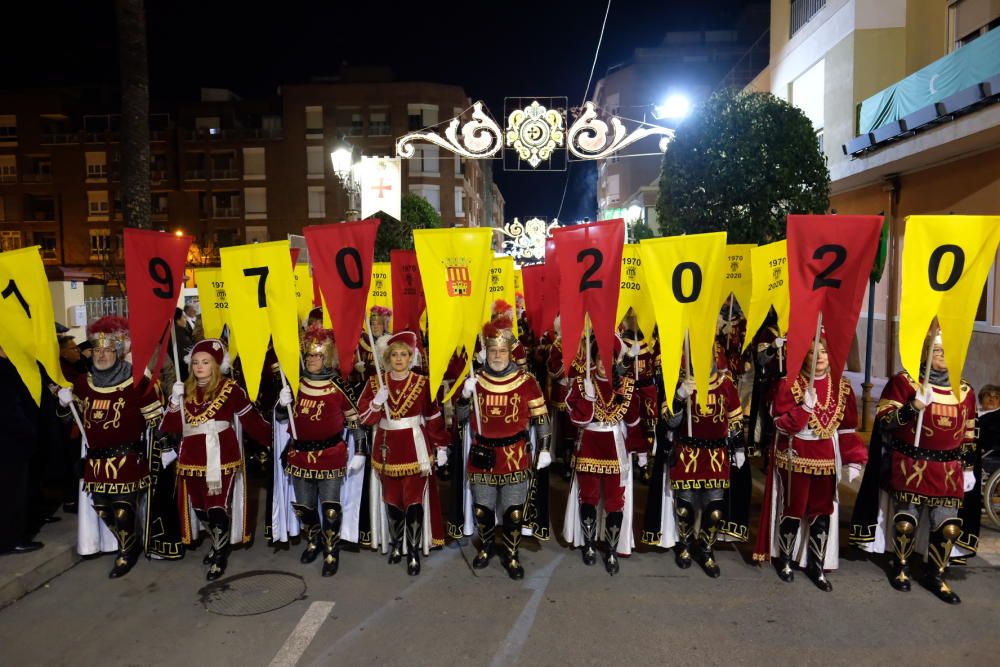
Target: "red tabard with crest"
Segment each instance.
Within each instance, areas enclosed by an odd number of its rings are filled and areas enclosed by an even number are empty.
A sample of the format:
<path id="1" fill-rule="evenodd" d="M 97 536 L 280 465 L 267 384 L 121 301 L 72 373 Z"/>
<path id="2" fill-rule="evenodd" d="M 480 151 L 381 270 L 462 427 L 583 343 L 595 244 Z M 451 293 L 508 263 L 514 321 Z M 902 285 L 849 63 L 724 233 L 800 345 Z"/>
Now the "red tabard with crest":
<path id="1" fill-rule="evenodd" d="M 670 470 L 670 479 L 673 489 L 693 489 L 730 488 L 730 464 L 727 440 L 731 432 L 742 428 L 742 407 L 735 384 L 727 373 L 713 373 L 710 379 L 707 407 L 703 410 L 697 403 L 697 391 L 692 394 L 690 401 L 692 410 L 690 439 L 688 439 L 686 422 L 682 422 L 675 439 L 675 454 Z M 715 446 L 693 446 L 692 441 L 705 445 L 711 443 Z"/>
<path id="2" fill-rule="evenodd" d="M 314 381 L 303 377 L 294 407 L 295 422 L 299 441 L 317 441 L 336 440 L 335 445 L 312 451 L 300 451 L 293 446 L 289 451 L 285 471 L 290 475 L 307 479 L 328 479 L 345 477 L 347 461 L 347 444 L 341 439 L 346 423 L 358 421 L 356 409 L 345 393 L 332 379 Z"/>

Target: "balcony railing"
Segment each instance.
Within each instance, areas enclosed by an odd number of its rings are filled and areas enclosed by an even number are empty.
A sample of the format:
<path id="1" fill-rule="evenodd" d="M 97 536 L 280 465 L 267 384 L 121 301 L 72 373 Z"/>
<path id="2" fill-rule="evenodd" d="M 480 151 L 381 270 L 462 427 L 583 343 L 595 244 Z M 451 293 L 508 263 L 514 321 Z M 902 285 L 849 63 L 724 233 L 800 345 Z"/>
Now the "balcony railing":
<path id="1" fill-rule="evenodd" d="M 120 131 L 103 130 L 101 131 L 90 131 L 84 132 L 84 141 L 87 143 L 115 143 L 119 142 L 120 136 Z"/>
<path id="2" fill-rule="evenodd" d="M 188 169 L 184 171 L 184 176 L 185 180 L 206 180 L 206 171 L 201 169 Z"/>
<path id="3" fill-rule="evenodd" d="M 369 136 L 387 136 L 391 135 L 391 127 L 389 123 L 369 123 Z"/>
<path id="4" fill-rule="evenodd" d="M 240 178 L 240 173 L 238 169 L 230 168 L 219 169 L 213 168 L 211 171 L 211 178 L 215 180 L 231 180 Z"/>
<path id="5" fill-rule="evenodd" d="M 825 7 L 826 0 L 792 0 L 791 6 L 790 27 L 790 37 L 794 35 L 800 29 L 816 14 Z"/>
<path id="6" fill-rule="evenodd" d="M 17 183 L 17 175 L 13 173 L 4 173 L 0 175 L 0 183 Z"/>
<path id="7" fill-rule="evenodd" d="M 251 139 L 279 139 L 283 137 L 283 130 L 279 128 L 213 128 L 211 129 L 189 129 L 181 131 L 182 139 L 186 141 L 199 141 L 206 140 L 213 141 Z"/>
<path id="8" fill-rule="evenodd" d="M 23 174 L 23 182 L 28 183 L 44 183 L 51 182 L 52 178 L 50 173 L 27 172 Z"/>
<path id="9" fill-rule="evenodd" d="M 41 145 L 55 145 L 79 143 L 80 139 L 80 133 L 76 132 L 66 132 L 62 133 L 46 133 L 41 135 Z"/>
<path id="10" fill-rule="evenodd" d="M 210 217 L 215 219 L 224 218 L 238 218 L 242 216 L 242 210 L 238 207 L 226 207 L 214 206 L 210 212 Z"/>

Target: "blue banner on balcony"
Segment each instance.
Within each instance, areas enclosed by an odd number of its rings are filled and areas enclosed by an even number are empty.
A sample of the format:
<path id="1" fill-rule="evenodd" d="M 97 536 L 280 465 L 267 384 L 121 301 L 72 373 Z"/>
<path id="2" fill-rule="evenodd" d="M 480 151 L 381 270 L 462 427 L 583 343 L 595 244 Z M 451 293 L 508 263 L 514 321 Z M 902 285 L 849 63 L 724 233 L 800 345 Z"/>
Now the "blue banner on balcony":
<path id="1" fill-rule="evenodd" d="M 989 32 L 954 52 L 936 61 L 865 100 L 860 104 L 859 125 L 859 135 L 871 132 L 885 124 L 902 118 L 928 105 L 941 101 L 952 94 L 981 82 L 1000 72 L 1000 29 Z"/>

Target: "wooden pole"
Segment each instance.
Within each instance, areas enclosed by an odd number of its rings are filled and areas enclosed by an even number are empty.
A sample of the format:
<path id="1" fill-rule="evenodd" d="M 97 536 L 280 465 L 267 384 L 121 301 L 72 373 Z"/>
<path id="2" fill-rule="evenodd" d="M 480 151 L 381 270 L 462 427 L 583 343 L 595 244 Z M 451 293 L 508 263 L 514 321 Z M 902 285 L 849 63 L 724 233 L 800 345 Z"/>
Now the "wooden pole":
<path id="1" fill-rule="evenodd" d="M 922 388 L 926 391 L 930 386 L 929 377 L 933 355 L 933 344 L 938 332 L 938 328 L 935 328 L 930 338 L 924 370 Z M 930 407 L 929 403 L 924 409 L 919 412 L 917 419 L 916 431 L 914 439 L 914 447 L 918 447 L 921 439 L 923 420 L 925 412 Z"/>
<path id="2" fill-rule="evenodd" d="M 685 349 L 687 377 L 693 379 L 693 373 L 691 357 L 690 338 L 690 332 L 689 329 L 685 331 Z M 687 430 L 689 438 L 693 437 L 692 412 L 692 403 L 690 393 L 686 399 L 687 423 Z"/>

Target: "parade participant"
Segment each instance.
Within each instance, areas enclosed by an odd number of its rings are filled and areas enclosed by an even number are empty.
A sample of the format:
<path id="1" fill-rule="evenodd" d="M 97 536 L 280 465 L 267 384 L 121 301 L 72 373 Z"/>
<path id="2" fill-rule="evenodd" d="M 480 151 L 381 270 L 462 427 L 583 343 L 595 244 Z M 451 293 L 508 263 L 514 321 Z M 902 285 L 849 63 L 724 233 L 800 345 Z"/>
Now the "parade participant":
<path id="1" fill-rule="evenodd" d="M 129 324 L 121 317 L 106 316 L 90 324 L 86 334 L 93 347 L 93 369 L 86 375 L 77 377 L 72 389 L 64 388 L 58 391 L 60 405 L 65 408 L 75 401 L 83 427 L 86 449 L 82 488 L 100 519 L 115 537 L 118 553 L 108 577 L 121 577 L 131 570 L 143 550 L 139 514 L 145 499 L 140 497 L 150 485 L 151 430 L 156 427 L 162 414 L 162 405 L 153 382 L 144 375 L 137 384 L 133 380 L 132 365 L 125 360 Z M 102 549 L 90 545 L 87 531 L 81 530 L 81 554 L 96 553 Z M 86 527 L 89 518 L 81 505 L 79 521 Z"/>
<path id="2" fill-rule="evenodd" d="M 727 363 L 723 370 L 728 370 L 732 376 L 734 383 L 739 381 L 740 376 L 744 373 L 743 343 L 746 336 L 747 321 L 738 302 L 731 296 L 720 311 L 717 340 L 721 344 Z"/>
<path id="3" fill-rule="evenodd" d="M 728 522 L 726 496 L 731 486 L 731 475 L 745 464 L 746 454 L 743 434 L 742 409 L 735 384 L 725 369 L 726 356 L 717 342 L 705 408 L 699 406 L 695 381 L 691 376 L 681 378 L 669 408 L 664 402 L 663 414 L 670 428 L 678 429 L 674 436 L 669 471 L 676 530 L 675 562 L 682 570 L 690 567 L 693 555 L 707 574 L 714 578 L 721 574 L 712 548 L 722 531 L 744 542 L 747 538 L 747 526 Z M 749 492 L 737 500 L 744 508 L 749 506 Z M 686 422 L 690 408 L 690 432 Z M 696 519 L 700 514 L 700 521 L 696 531 Z M 696 534 L 698 546 L 693 548 Z"/>
<path id="4" fill-rule="evenodd" d="M 425 522 L 435 520 L 424 511 L 430 505 L 431 485 L 437 482 L 432 476 L 432 450 L 436 449 L 437 466 L 446 466 L 449 440 L 440 406 L 431 399 L 428 377 L 413 372 L 412 368 L 417 365 L 418 340 L 416 334 L 404 331 L 387 338 L 381 360 L 389 370 L 368 380 L 359 399 L 358 408 L 361 423 L 375 426 L 372 441 L 372 467 L 377 474 L 388 519 L 389 564 L 400 563 L 405 548 L 408 574 L 414 576 L 420 573 L 420 552 L 428 553 L 433 537 L 430 531 L 423 531 Z M 404 522 L 406 543 L 404 547 Z"/>
<path id="5" fill-rule="evenodd" d="M 544 397 L 536 379 L 510 359 L 515 340 L 508 321 L 497 318 L 482 329 L 487 355 L 486 366 L 465 380 L 462 392 L 464 402 L 459 404 L 459 420 L 469 423 L 471 442 L 467 473 L 474 504 L 474 511 L 481 547 L 472 564 L 475 569 L 485 569 L 495 552 L 496 516 L 502 517 L 503 565 L 512 579 L 523 579 L 524 569 L 518 556 L 532 467 L 532 457 L 537 455 L 537 469 L 545 469 L 551 462 L 549 447 L 550 433 Z M 528 451 L 533 439 L 534 451 Z M 535 432 L 529 438 L 529 428 Z"/>
<path id="6" fill-rule="evenodd" d="M 596 563 L 596 541 L 600 523 L 597 511 L 598 504 L 603 500 L 604 515 L 603 521 L 606 552 L 604 560 L 606 569 L 612 576 L 619 571 L 619 554 L 629 554 L 633 545 L 632 514 L 631 446 L 635 443 L 646 443 L 644 438 L 629 438 L 629 430 L 640 427 L 641 419 L 631 364 L 620 338 L 616 336 L 614 353 L 609 357 L 617 361 L 611 368 L 622 372 L 609 373 L 596 348 L 591 354 L 593 360 L 589 374 L 585 365 L 574 367 L 575 373 L 566 399 L 572 421 L 582 431 L 574 460 L 574 478 L 567 507 L 563 536 L 574 546 L 582 546 L 582 561 L 588 566 Z M 641 451 L 640 460 L 649 455 Z"/>
<path id="7" fill-rule="evenodd" d="M 323 555 L 322 576 L 333 576 L 339 568 L 339 548 L 344 511 L 341 500 L 341 487 L 348 470 L 348 446 L 344 438 L 345 428 L 351 432 L 357 451 L 363 449 L 364 431 L 358 427 L 356 407 L 336 381 L 336 360 L 333 331 L 314 325 L 303 333 L 304 368 L 300 381 L 298 396 L 294 399 L 290 387 L 283 388 L 279 395 L 279 420 L 287 422 L 289 407 L 296 426 L 297 439 L 288 441 L 284 454 L 284 472 L 289 476 L 294 493 L 293 509 L 305 536 L 306 546 L 300 558 L 301 563 L 312 563 L 319 555 L 321 538 Z M 362 470 L 366 464 L 364 455 L 356 452 L 349 463 L 352 471 Z M 293 435 L 290 425 L 285 425 L 289 435 Z"/>
<path id="8" fill-rule="evenodd" d="M 642 433 L 647 437 L 649 448 L 653 448 L 656 429 L 660 414 L 660 409 L 658 396 L 659 392 L 656 383 L 658 348 L 658 342 L 654 336 L 647 338 L 639 328 L 635 313 L 631 308 L 623 319 L 620 333 L 623 343 L 629 350 L 629 356 L 636 358 L 633 366 L 643 428 Z"/>
<path id="9" fill-rule="evenodd" d="M 234 420 L 239 419 L 240 426 L 259 443 L 270 443 L 271 427 L 256 410 L 245 392 L 234 380 L 223 376 L 230 369 L 225 345 L 219 339 L 205 339 L 195 344 L 190 355 L 188 381 L 174 383 L 162 430 L 183 436 L 178 457 L 178 503 L 184 543 L 189 545 L 196 534 L 197 527 L 191 525 L 191 512 L 210 534 L 213 543 L 203 562 L 208 566 L 207 579 L 211 581 L 223 576 L 227 566 L 231 542 L 249 541 L 249 533 L 245 524 L 245 463 L 242 447 L 233 429 Z"/>
<path id="10" fill-rule="evenodd" d="M 354 368 L 355 373 L 352 379 L 352 384 L 358 386 L 376 374 L 376 366 L 374 362 L 374 351 L 371 343 L 373 339 L 377 347 L 379 339 L 390 333 L 389 324 L 391 320 L 392 312 L 389 308 L 381 306 L 372 306 L 370 313 L 370 326 L 371 338 L 369 338 L 367 330 L 363 331 L 359 341 Z"/>
<path id="11" fill-rule="evenodd" d="M 754 560 L 762 562 L 776 556 L 775 565 L 779 578 L 787 582 L 793 581 L 792 562 L 798 560 L 808 578 L 823 591 L 833 590 L 823 571 L 836 569 L 838 512 L 837 491 L 842 466 L 846 466 L 848 482 L 857 479 L 867 458 L 863 443 L 854 431 L 858 421 L 856 397 L 848 380 L 842 376 L 838 386 L 831 379 L 824 333 L 817 344 L 807 353 L 800 374 L 780 381 L 772 408 L 777 435 L 772 449 Z M 815 355 L 815 383 L 810 387 L 810 375 Z"/>
<path id="12" fill-rule="evenodd" d="M 910 559 L 916 546 L 926 544 L 927 568 L 922 581 L 940 600 L 957 605 L 961 600 L 944 580 L 955 546 L 962 546 L 969 554 L 975 554 L 979 536 L 962 522 L 963 495 L 975 487 L 973 464 L 977 450 L 975 392 L 961 379 L 959 398 L 955 397 L 940 332 L 933 339 L 928 377 L 916 381 L 904 371 L 892 377 L 882 393 L 876 414 L 877 436 L 873 436 L 869 451 L 869 468 L 865 475 L 852 518 L 851 541 L 865 551 L 882 552 L 891 549 L 894 555 L 889 583 L 898 591 L 911 590 Z M 926 348 L 921 367 L 926 368 Z"/>
<path id="13" fill-rule="evenodd" d="M 548 402 L 551 413 L 551 421 L 556 425 L 555 455 L 562 465 L 564 479 L 569 480 L 573 474 L 572 458 L 576 443 L 578 429 L 570 418 L 566 398 L 570 385 L 570 380 L 566 373 L 563 358 L 563 350 L 560 319 L 557 315 L 554 322 L 553 339 L 548 351 L 546 366 L 548 377 Z"/>
<path id="14" fill-rule="evenodd" d="M 774 393 L 778 385 L 778 381 L 784 376 L 784 346 L 785 340 L 778 328 L 777 315 L 771 309 L 763 325 L 754 337 L 750 347 L 754 352 L 754 377 L 751 401 L 748 439 L 752 449 L 765 450 L 774 437 L 774 426 L 771 410 Z"/>

